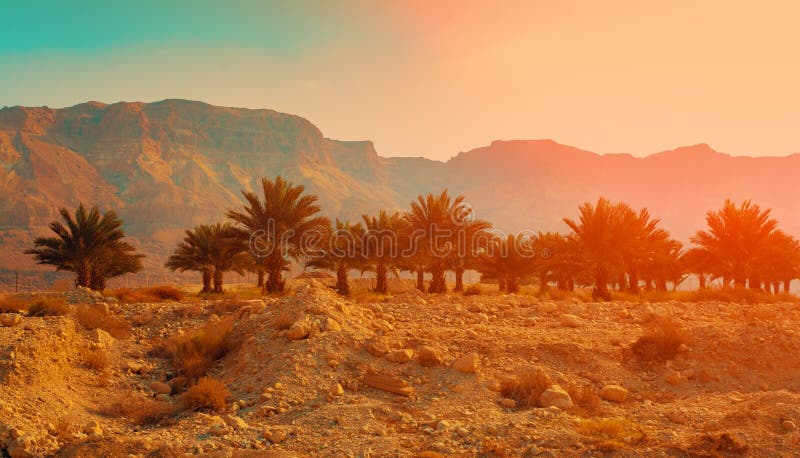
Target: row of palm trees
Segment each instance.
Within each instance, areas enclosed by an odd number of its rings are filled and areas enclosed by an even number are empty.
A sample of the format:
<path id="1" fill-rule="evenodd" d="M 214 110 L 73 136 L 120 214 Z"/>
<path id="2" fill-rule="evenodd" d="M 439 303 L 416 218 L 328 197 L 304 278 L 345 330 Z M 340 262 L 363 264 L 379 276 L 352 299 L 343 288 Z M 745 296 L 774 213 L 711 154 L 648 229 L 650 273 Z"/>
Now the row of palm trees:
<path id="1" fill-rule="evenodd" d="M 603 199 L 581 205 L 576 219 L 563 219 L 570 230 L 568 234 L 523 231 L 515 234 L 504 234 L 476 216 L 462 196 L 451 197 L 447 191 L 417 197 L 406 212 L 382 212 L 363 216 L 359 222 L 331 221 L 321 215 L 317 197 L 279 176 L 275 180 L 263 179 L 261 193 L 244 192 L 244 209 L 227 212 L 228 222 L 198 226 L 188 231 L 166 263 L 168 269 L 201 273 L 204 293 L 222 293 L 225 272 L 257 272 L 259 286 L 270 294 L 285 290 L 283 275 L 293 260 L 312 268 L 334 271 L 337 289 L 342 295 L 350 292 L 348 274 L 353 270 L 375 274 L 375 292 L 387 293 L 387 276 L 407 272 L 415 275 L 417 288 L 433 293 L 447 292 L 446 271 L 455 273 L 455 291 L 463 291 L 463 273 L 471 268 L 480 272 L 484 281 L 496 281 L 504 292 L 515 293 L 524 282 L 537 282 L 542 292 L 554 286 L 564 291 L 590 285 L 595 298 L 608 299 L 612 288 L 636 293 L 641 289 L 667 290 L 669 283 L 675 288 L 691 274 L 697 275 L 701 289 L 716 280 L 723 286 L 747 287 L 772 293 L 788 292 L 792 280 L 800 277 L 800 241 L 781 231 L 769 211 L 747 200 L 739 206 L 728 200 L 720 210 L 707 213 L 708 229 L 697 232 L 691 239 L 693 246 L 687 249 L 660 226 L 660 222 L 645 209 L 635 210 L 628 205 Z M 52 264 L 59 270 L 75 272 L 77 285 L 103 290 L 107 279 L 141 269 L 141 257 L 124 238 L 122 223 L 111 210 L 102 214 L 97 207 L 88 210 L 80 205 L 73 216 L 66 208 L 60 210 L 63 221 L 49 225 L 57 237 L 39 237 L 29 251 L 40 264 Z"/>

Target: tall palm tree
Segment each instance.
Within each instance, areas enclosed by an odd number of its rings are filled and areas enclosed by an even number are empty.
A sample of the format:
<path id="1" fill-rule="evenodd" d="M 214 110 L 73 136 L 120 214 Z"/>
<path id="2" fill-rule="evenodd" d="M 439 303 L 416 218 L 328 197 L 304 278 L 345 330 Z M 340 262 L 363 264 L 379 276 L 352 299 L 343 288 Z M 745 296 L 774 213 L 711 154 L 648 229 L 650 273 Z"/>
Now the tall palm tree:
<path id="1" fill-rule="evenodd" d="M 316 216 L 320 211 L 317 195 L 304 194 L 305 186 L 292 184 L 279 176 L 273 181 L 263 177 L 262 181 L 263 201 L 253 192 L 241 192 L 247 202 L 242 212 L 228 211 L 227 216 L 240 225 L 241 235 L 250 242 L 251 252 L 264 267 L 268 276 L 265 288 L 268 293 L 281 292 L 284 288 L 282 273 L 286 266 L 289 258 L 297 260 L 303 255 L 304 251 L 314 249 L 304 245 L 315 238 L 307 236 L 314 233 L 322 234 L 330 222 L 327 218 Z"/>
<path id="2" fill-rule="evenodd" d="M 395 269 L 400 258 L 399 253 L 402 248 L 398 235 L 403 232 L 403 221 L 400 214 L 396 212 L 390 214 L 382 209 L 377 216 L 362 215 L 364 226 L 364 231 L 361 244 L 361 256 L 365 263 L 364 268 L 374 270 L 376 277 L 375 292 L 383 294 L 388 293 L 387 272 L 391 269 Z"/>
<path id="3" fill-rule="evenodd" d="M 451 221 L 453 228 L 452 252 L 447 261 L 447 266 L 453 270 L 455 275 L 455 282 L 454 291 L 463 293 L 463 275 L 467 268 L 474 265 L 478 260 L 481 240 L 487 235 L 486 231 L 491 228 L 491 224 L 487 221 L 475 218 L 473 209 L 464 203 L 458 204 L 454 203 L 450 209 Z"/>
<path id="4" fill-rule="evenodd" d="M 501 290 L 505 289 L 507 293 L 511 294 L 519 292 L 520 279 L 534 272 L 535 268 L 534 258 L 535 254 L 535 242 L 533 238 L 524 234 L 511 234 L 504 237 L 496 235 L 481 252 L 480 259 L 477 265 L 479 271 L 486 277 L 498 279 Z"/>
<path id="5" fill-rule="evenodd" d="M 596 204 L 586 203 L 579 207 L 580 216 L 577 222 L 565 217 L 564 221 L 572 230 L 587 264 L 594 271 L 594 282 L 593 297 L 605 300 L 611 299 L 608 284 L 614 268 L 622 264 L 622 251 L 620 247 L 624 245 L 624 232 L 620 230 L 620 215 L 624 208 L 613 204 L 605 198 L 599 198 Z"/>
<path id="6" fill-rule="evenodd" d="M 777 229 L 777 221 L 771 217 L 769 209 L 763 210 L 757 205 L 748 200 L 737 206 L 728 198 L 722 209 L 708 212 L 706 218 L 708 230 L 698 231 L 690 240 L 708 257 L 714 260 L 714 273 L 723 279 L 723 284 L 727 285 L 730 279 L 736 286 L 743 287 L 749 283 L 751 288 L 760 289 L 761 285 L 760 279 L 762 260 Z"/>
<path id="7" fill-rule="evenodd" d="M 337 292 L 342 295 L 348 295 L 350 291 L 348 276 L 349 269 L 361 266 L 361 245 L 364 232 L 362 225 L 336 219 L 333 230 L 325 234 L 326 244 L 317 255 L 312 257 L 305 266 L 330 270 L 335 272 L 337 280 L 336 285 Z"/>
<path id="8" fill-rule="evenodd" d="M 170 270 L 189 271 L 196 271 L 201 273 L 203 282 L 202 293 L 222 293 L 224 272 L 233 271 L 242 274 L 250 262 L 244 246 L 235 229 L 230 223 L 217 223 L 212 225 L 201 225 L 191 230 L 186 231 L 184 239 L 178 245 L 174 253 L 168 259 L 164 266 Z"/>
<path id="9" fill-rule="evenodd" d="M 76 286 L 104 289 L 106 279 L 141 270 L 142 266 L 141 261 L 142 255 L 135 254 L 135 248 L 124 240 L 125 235 L 122 229 L 122 222 L 113 211 L 106 211 L 102 215 L 97 205 L 88 210 L 81 203 L 73 215 L 65 208 L 58 209 L 63 222 L 55 221 L 48 225 L 57 237 L 39 237 L 34 240 L 34 248 L 24 252 L 33 256 L 38 264 L 46 264 L 55 266 L 57 270 L 74 272 Z"/>

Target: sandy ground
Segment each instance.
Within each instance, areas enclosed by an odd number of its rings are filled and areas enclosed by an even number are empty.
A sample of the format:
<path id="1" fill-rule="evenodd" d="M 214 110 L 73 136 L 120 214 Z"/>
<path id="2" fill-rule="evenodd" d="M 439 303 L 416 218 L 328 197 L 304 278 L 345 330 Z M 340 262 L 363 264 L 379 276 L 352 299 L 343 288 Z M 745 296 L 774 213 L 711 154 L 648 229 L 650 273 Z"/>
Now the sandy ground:
<path id="1" fill-rule="evenodd" d="M 99 330 L 87 331 L 71 316 L 25 317 L 0 331 L 0 450 L 8 456 L 230 456 L 796 456 L 800 447 L 800 395 L 800 340 L 797 333 L 800 311 L 797 304 L 653 303 L 550 301 L 524 295 L 429 296 L 412 290 L 389 296 L 358 295 L 353 299 L 341 298 L 316 279 L 293 285 L 293 292 L 285 297 L 220 302 L 199 300 L 150 304 L 117 304 L 105 298 L 71 293 L 70 300 L 107 307 L 133 324 L 131 337 L 116 339 Z M 182 411 L 158 425 L 137 425 L 113 406 L 156 397 L 154 382 L 169 382 L 176 375 L 170 362 L 152 351 L 160 339 L 226 320 L 234 321 L 234 346 L 208 374 L 226 383 L 232 395 L 223 412 Z M 520 406 L 500 392 L 505 380 L 535 368 L 572 395 L 573 406 Z M 687 340 L 673 359 L 644 361 L 631 350 L 632 345 L 659 316 L 669 316 L 682 326 Z M 102 349 L 111 357 L 107 369 L 87 367 L 86 349 Z M 176 393 L 158 396 L 158 403 L 177 405 L 182 396 Z M 290 316 L 293 329 L 277 329 Z"/>

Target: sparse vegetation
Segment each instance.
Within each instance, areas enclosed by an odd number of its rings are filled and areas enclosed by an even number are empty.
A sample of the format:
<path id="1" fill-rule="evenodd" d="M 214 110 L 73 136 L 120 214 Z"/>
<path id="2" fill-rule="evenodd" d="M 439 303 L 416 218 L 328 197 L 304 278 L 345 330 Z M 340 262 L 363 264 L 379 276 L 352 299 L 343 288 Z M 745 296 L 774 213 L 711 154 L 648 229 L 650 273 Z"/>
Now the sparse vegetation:
<path id="1" fill-rule="evenodd" d="M 98 306 L 83 305 L 76 307 L 75 316 L 79 323 L 87 330 L 101 329 L 107 332 L 112 336 L 118 339 L 124 339 L 131 336 L 131 328 L 129 323 L 123 318 L 106 311 Z"/>
<path id="2" fill-rule="evenodd" d="M 101 406 L 100 413 L 110 417 L 124 417 L 130 420 L 133 424 L 142 426 L 163 424 L 179 412 L 180 406 L 170 404 L 170 403 L 130 393 L 128 394 L 120 394 L 112 396 L 111 400 Z"/>
<path id="3" fill-rule="evenodd" d="M 224 410 L 227 402 L 231 395 L 226 386 L 221 382 L 213 378 L 208 377 L 204 377 L 199 379 L 197 383 L 181 395 L 181 400 L 186 408 L 191 409 L 206 409 L 214 411 L 220 411 Z"/>
<path id="4" fill-rule="evenodd" d="M 687 335 L 678 322 L 668 317 L 655 317 L 645 325 L 645 331 L 643 335 L 639 337 L 632 347 L 633 354 L 641 361 L 666 360 L 673 359 L 678 352 L 681 345 L 687 343 Z"/>
<path id="5" fill-rule="evenodd" d="M 503 397 L 514 399 L 519 407 L 536 407 L 540 396 L 552 383 L 549 377 L 540 369 L 534 368 L 522 372 L 512 377 L 502 380 L 500 386 L 500 392 Z"/>
<path id="6" fill-rule="evenodd" d="M 29 302 L 19 297 L 15 296 L 0 296 L 0 313 L 16 313 L 21 314 L 28 310 Z"/>
<path id="7" fill-rule="evenodd" d="M 278 330 L 283 330 L 288 329 L 297 321 L 297 317 L 293 314 L 287 311 L 282 311 L 273 319 L 272 323 L 273 327 Z"/>
<path id="8" fill-rule="evenodd" d="M 164 285 L 151 287 L 131 289 L 129 288 L 121 288 L 113 290 L 109 292 L 110 296 L 117 298 L 120 302 L 129 303 L 150 303 L 170 301 L 181 301 L 184 297 L 183 293 L 178 289 L 172 286 Z"/>
<path id="9" fill-rule="evenodd" d="M 641 427 L 636 423 L 623 418 L 602 418 L 600 419 L 591 419 L 580 421 L 576 427 L 576 432 L 582 435 L 587 436 L 593 439 L 597 442 L 596 446 L 599 450 L 607 452 L 624 449 L 633 444 L 637 444 L 643 441 L 646 437 L 646 435 Z"/>
<path id="10" fill-rule="evenodd" d="M 465 289 L 463 294 L 466 296 L 472 296 L 479 295 L 483 294 L 483 290 L 480 285 L 477 284 L 473 284 L 471 285 Z"/>
<path id="11" fill-rule="evenodd" d="M 85 365 L 89 368 L 96 371 L 105 371 L 110 366 L 111 362 L 110 356 L 106 350 L 102 348 L 96 348 L 92 349 L 88 348 L 84 348 L 81 352 L 81 357 Z"/>
<path id="12" fill-rule="evenodd" d="M 586 416 L 597 416 L 601 411 L 602 405 L 601 400 L 597 392 L 596 388 L 588 384 L 579 385 L 575 384 L 566 384 L 565 389 L 570 396 L 579 413 L 580 413 Z"/>
<path id="13" fill-rule="evenodd" d="M 69 306 L 63 298 L 49 297 L 42 297 L 34 300 L 28 307 L 28 315 L 32 317 L 58 316 L 62 316 L 69 313 Z"/>
<path id="14" fill-rule="evenodd" d="M 203 377 L 210 370 L 217 361 L 233 348 L 232 332 L 233 328 L 233 321 L 226 319 L 217 322 L 209 323 L 199 330 L 192 332 L 173 336 L 165 340 L 160 346 L 158 353 L 170 359 L 179 374 L 191 378 Z"/>

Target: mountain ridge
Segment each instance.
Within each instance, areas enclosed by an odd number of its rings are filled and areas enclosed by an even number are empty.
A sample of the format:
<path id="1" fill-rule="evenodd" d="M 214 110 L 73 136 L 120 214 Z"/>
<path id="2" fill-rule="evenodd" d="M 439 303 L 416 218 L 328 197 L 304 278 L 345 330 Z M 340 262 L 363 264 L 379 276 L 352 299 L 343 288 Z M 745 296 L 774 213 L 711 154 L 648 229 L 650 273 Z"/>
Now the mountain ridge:
<path id="1" fill-rule="evenodd" d="M 0 199 L 0 268 L 30 267 L 32 262 L 18 253 L 57 216 L 57 208 L 92 202 L 119 212 L 129 231 L 157 267 L 186 227 L 222 219 L 226 211 L 242 204 L 241 191 L 257 190 L 260 178 L 280 175 L 303 184 L 318 197 L 326 214 L 353 220 L 379 209 L 402 210 L 420 193 L 437 192 L 444 188 L 465 196 L 479 215 L 505 230 L 534 229 L 566 231 L 561 218 L 574 216 L 580 203 L 602 196 L 649 208 L 675 236 L 685 241 L 692 232 L 703 227 L 705 211 L 720 207 L 726 196 L 739 200 L 748 198 L 773 209 L 786 231 L 800 233 L 800 208 L 792 198 L 796 177 L 800 177 L 800 155 L 755 157 L 727 155 L 703 143 L 638 157 L 626 153 L 600 154 L 548 140 L 494 140 L 488 145 L 460 152 L 445 162 L 421 157 L 382 157 L 371 140 L 338 140 L 327 137 L 309 119 L 268 109 L 220 107 L 197 101 L 167 99 L 156 102 L 86 102 L 66 108 L 14 107 L 0 108 L 0 190 L 6 198 Z"/>

